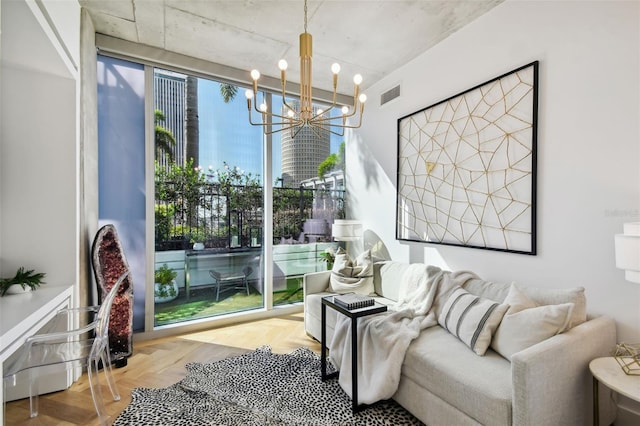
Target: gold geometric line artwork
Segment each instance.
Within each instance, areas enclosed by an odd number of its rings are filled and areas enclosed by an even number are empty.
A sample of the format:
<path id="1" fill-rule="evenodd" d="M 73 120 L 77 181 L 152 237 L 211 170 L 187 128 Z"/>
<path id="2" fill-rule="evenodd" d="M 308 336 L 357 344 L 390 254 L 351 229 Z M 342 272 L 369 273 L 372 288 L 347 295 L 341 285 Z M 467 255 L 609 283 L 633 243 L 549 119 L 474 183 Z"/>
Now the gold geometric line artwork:
<path id="1" fill-rule="evenodd" d="M 482 248 L 530 254 L 535 254 L 535 166 L 538 61 L 536 61 L 398 120 L 397 225 L 396 234 L 398 239 Z"/>

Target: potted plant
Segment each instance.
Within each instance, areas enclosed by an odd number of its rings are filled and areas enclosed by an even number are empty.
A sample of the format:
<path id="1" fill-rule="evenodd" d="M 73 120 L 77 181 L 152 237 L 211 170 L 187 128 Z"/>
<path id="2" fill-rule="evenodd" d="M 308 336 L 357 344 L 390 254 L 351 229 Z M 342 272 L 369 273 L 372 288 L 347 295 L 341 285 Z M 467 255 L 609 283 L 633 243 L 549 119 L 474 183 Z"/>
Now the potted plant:
<path id="1" fill-rule="evenodd" d="M 324 252 L 319 253 L 321 260 L 326 262 L 327 264 L 327 270 L 331 270 L 335 261 L 336 251 L 333 247 L 328 247 L 328 248 L 323 251 Z"/>
<path id="2" fill-rule="evenodd" d="M 175 279 L 177 274 L 174 270 L 170 269 L 166 263 L 154 272 L 154 278 L 155 283 L 154 290 L 154 297 L 155 303 L 164 303 L 175 299 L 178 295 L 178 287 Z"/>
<path id="3" fill-rule="evenodd" d="M 45 277 L 46 273 L 37 273 L 33 270 L 27 270 L 23 267 L 19 267 L 14 277 L 8 278 L 4 278 L 0 280 L 0 296 L 4 296 L 6 294 L 15 294 L 34 290 L 41 285 L 44 284 L 43 278 Z"/>
<path id="4" fill-rule="evenodd" d="M 195 230 L 197 231 L 192 232 L 190 242 L 194 245 L 192 246 L 193 250 L 202 250 L 206 247 L 204 243 L 206 239 L 203 232 L 199 230 Z"/>

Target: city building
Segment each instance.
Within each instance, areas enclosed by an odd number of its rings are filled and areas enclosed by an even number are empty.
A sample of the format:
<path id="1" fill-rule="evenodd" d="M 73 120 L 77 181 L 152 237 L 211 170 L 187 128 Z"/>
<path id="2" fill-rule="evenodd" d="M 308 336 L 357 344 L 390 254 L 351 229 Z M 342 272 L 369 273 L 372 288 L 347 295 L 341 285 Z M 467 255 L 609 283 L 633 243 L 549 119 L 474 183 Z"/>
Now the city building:
<path id="1" fill-rule="evenodd" d="M 282 160 L 282 172 L 283 186 L 288 187 L 297 187 L 304 181 L 318 176 L 318 165 L 328 157 L 330 153 L 330 132 L 322 132 L 319 133 L 310 127 L 305 127 L 297 133 L 290 131 L 283 131 L 281 144 Z M 296 102 L 290 104 L 294 109 L 299 109 L 299 104 Z M 317 107 L 314 107 L 314 114 L 318 112 Z M 285 116 L 284 110 L 287 107 L 283 107 L 283 114 Z"/>
<path id="2" fill-rule="evenodd" d="M 171 131 L 176 142 L 173 151 L 175 163 L 180 166 L 184 166 L 185 150 L 185 133 L 186 91 L 186 76 L 182 74 L 156 68 L 154 74 L 154 109 L 162 112 L 165 118 L 163 122 L 157 124 L 166 129 Z M 169 160 L 166 156 L 160 156 L 158 160 L 161 166 L 167 167 Z"/>

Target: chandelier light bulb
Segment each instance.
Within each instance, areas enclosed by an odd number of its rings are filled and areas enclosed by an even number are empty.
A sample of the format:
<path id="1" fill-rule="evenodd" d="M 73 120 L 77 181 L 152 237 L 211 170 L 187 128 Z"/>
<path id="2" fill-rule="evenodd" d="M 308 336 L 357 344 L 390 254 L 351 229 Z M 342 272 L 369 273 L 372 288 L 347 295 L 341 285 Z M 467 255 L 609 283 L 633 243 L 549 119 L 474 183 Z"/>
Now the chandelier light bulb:
<path id="1" fill-rule="evenodd" d="M 365 103 L 367 99 L 367 98 L 366 94 L 360 94 L 359 99 L 360 103 Z"/>
<path id="2" fill-rule="evenodd" d="M 339 63 L 332 63 L 330 67 L 332 74 L 332 90 L 321 97 L 330 104 L 323 105 L 324 109 L 318 108 L 313 95 L 312 66 L 312 36 L 307 30 L 307 4 L 310 0 L 304 0 L 304 30 L 299 39 L 299 66 L 296 71 L 300 73 L 299 88 L 299 100 L 295 108 L 287 103 L 289 99 L 296 96 L 287 92 L 287 61 L 281 57 L 277 64 L 280 71 L 281 103 L 272 104 L 268 95 L 263 95 L 261 104 L 258 98 L 260 72 L 254 68 L 250 73 L 252 80 L 250 87 L 246 92 L 249 123 L 254 126 L 261 126 L 265 135 L 269 135 L 282 131 L 289 131 L 292 141 L 303 128 L 312 129 L 317 136 L 322 133 L 343 136 L 346 129 L 361 127 L 366 95 L 360 95 L 360 85 L 363 79 L 361 74 L 356 74 L 353 78 L 355 85 L 353 93 L 353 102 L 349 102 L 350 106 L 344 106 L 343 102 L 338 103 L 338 74 L 342 71 Z M 334 109 L 341 109 L 342 115 L 330 113 Z M 253 114 L 260 116 L 261 120 L 253 122 Z M 348 124 L 347 119 L 351 117 L 355 117 Z M 283 109 L 276 113 L 281 104 Z M 274 80 L 269 76 L 270 83 Z M 269 107 L 274 112 L 268 112 Z"/>

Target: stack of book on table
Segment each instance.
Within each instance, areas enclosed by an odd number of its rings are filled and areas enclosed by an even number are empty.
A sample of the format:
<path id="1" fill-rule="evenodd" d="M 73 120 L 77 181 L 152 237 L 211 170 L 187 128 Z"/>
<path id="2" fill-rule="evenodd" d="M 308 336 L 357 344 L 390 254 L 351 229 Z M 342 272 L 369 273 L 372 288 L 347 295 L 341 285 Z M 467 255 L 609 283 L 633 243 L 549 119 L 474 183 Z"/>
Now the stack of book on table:
<path id="1" fill-rule="evenodd" d="M 334 300 L 333 300 L 335 304 L 349 310 L 362 308 L 366 307 L 373 306 L 375 302 L 373 298 L 362 294 L 350 293 L 334 296 Z"/>

